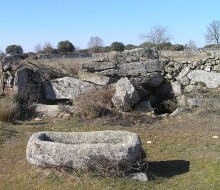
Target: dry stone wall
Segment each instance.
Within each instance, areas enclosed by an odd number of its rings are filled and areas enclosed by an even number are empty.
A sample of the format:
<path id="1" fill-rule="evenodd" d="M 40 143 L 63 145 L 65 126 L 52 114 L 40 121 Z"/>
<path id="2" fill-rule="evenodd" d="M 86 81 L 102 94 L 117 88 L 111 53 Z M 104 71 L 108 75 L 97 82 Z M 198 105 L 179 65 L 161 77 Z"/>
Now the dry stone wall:
<path id="1" fill-rule="evenodd" d="M 169 60 L 160 60 L 158 51 L 155 49 L 147 49 L 143 48 L 122 52 L 111 52 L 106 58 L 94 59 L 88 62 L 82 64 L 82 69 L 79 73 L 78 79 L 52 72 L 48 72 L 50 69 L 34 65 L 29 62 L 22 64 L 16 59 L 12 57 L 8 57 L 2 62 L 1 85 L 1 94 L 10 91 L 14 93 L 21 93 L 29 91 L 36 95 L 37 99 L 45 101 L 71 100 L 80 95 L 93 90 L 105 87 L 110 85 L 116 91 L 112 100 L 115 107 L 124 111 L 128 111 L 132 109 L 143 111 L 145 106 L 147 111 L 151 110 L 159 110 L 162 103 L 168 99 L 177 99 L 179 106 L 187 106 L 184 99 L 185 95 L 198 93 L 202 90 L 217 89 L 220 87 L 220 57 L 214 57 L 201 60 L 188 61 L 184 61 L 180 63 Z"/>

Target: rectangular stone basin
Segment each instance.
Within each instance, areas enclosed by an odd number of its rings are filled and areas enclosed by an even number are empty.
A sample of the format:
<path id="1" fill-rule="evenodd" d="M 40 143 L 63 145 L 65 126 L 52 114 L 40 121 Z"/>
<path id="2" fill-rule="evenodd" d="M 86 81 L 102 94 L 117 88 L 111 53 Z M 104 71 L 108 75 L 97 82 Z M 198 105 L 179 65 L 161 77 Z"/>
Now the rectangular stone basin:
<path id="1" fill-rule="evenodd" d="M 115 131 L 105 130 L 107 131 L 83 132 L 42 132 L 34 133 L 30 138 L 27 145 L 26 154 L 28 162 L 34 165 L 42 167 L 68 167 L 74 169 L 84 169 L 88 167 L 88 163 L 93 159 L 97 160 L 101 157 L 103 157 L 114 162 L 120 163 L 126 161 L 130 164 L 136 162 L 140 155 L 142 150 L 140 138 L 137 134 L 125 131 Z"/>

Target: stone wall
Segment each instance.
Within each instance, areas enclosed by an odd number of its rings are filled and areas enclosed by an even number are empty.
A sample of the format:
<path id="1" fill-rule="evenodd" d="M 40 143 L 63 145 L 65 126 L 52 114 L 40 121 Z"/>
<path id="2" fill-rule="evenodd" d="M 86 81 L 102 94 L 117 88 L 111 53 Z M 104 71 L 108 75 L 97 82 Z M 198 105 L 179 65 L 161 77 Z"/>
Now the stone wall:
<path id="1" fill-rule="evenodd" d="M 89 91 L 111 86 L 115 91 L 112 101 L 115 107 L 124 111 L 129 111 L 133 109 L 137 110 L 146 111 L 154 110 L 160 114 L 163 108 L 162 104 L 167 100 L 178 101 L 179 106 L 187 106 L 182 103 L 187 101 L 184 96 L 189 93 L 192 98 L 195 94 L 205 90 L 218 89 L 220 86 L 220 61 L 219 57 L 215 57 L 189 62 L 191 61 L 176 62 L 168 60 L 160 60 L 158 50 L 141 48 L 123 52 L 110 52 L 107 57 L 95 59 L 82 64 L 82 69 L 78 74 L 78 78 L 68 77 L 59 73 L 48 67 L 31 64 L 30 60 L 22 64 L 16 59 L 12 58 L 6 58 L 2 64 L 2 68 L 1 93 L 5 93 L 12 90 L 14 93 L 27 92 L 28 90 L 36 96 L 39 101 L 52 101 L 71 100 Z"/>
<path id="2" fill-rule="evenodd" d="M 187 49 L 183 51 L 178 51 L 164 50 L 160 51 L 160 53 L 162 56 L 169 57 L 187 56 L 194 56 L 198 55 L 209 56 L 220 56 L 220 49 L 207 49 L 200 48 L 196 49 Z"/>

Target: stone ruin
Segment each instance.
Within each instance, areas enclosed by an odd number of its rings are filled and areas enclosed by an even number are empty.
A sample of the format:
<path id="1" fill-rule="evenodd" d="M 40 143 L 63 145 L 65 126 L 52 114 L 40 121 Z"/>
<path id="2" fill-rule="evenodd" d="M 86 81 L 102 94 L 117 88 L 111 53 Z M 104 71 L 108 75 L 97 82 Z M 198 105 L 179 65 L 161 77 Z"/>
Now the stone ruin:
<path id="1" fill-rule="evenodd" d="M 54 105 L 45 105 L 47 103 L 72 100 L 80 95 L 93 90 L 102 88 L 109 86 L 114 89 L 114 94 L 112 98 L 112 102 L 116 108 L 124 112 L 135 110 L 141 112 L 151 112 L 161 114 L 165 112 L 172 111 L 171 115 L 176 115 L 179 111 L 202 104 L 202 98 L 200 92 L 215 89 L 219 89 L 220 83 L 220 60 L 217 56 L 205 59 L 179 63 L 168 59 L 159 59 L 158 52 L 154 49 L 146 49 L 142 48 L 123 52 L 113 52 L 107 57 L 94 60 L 82 64 L 82 69 L 78 74 L 78 78 L 73 78 L 44 65 L 35 65 L 30 60 L 22 63 L 12 57 L 5 58 L 2 63 L 1 82 L 1 94 L 7 94 L 11 93 L 24 95 L 28 92 L 32 93 L 37 101 L 45 104 L 37 105 L 37 110 L 44 114 L 50 114 L 54 117 L 59 113 L 58 108 Z M 121 131 L 98 131 L 100 132 L 72 133 L 48 132 L 41 132 L 33 134 L 29 140 L 27 145 L 26 154 L 28 162 L 36 166 L 75 169 L 89 169 L 91 165 L 95 166 L 102 163 L 103 158 L 120 165 L 125 159 L 127 163 L 132 165 L 138 161 L 143 154 L 140 139 L 138 135 L 133 133 Z M 176 101 L 177 105 L 174 110 L 165 110 L 161 105 L 168 100 Z M 131 173 L 130 178 L 136 179 L 140 177 L 142 181 L 147 181 L 147 175 L 143 172 Z"/>
<path id="2" fill-rule="evenodd" d="M 26 94 L 29 90 L 35 97 L 37 101 L 45 104 L 40 106 L 39 111 L 49 110 L 46 104 L 52 104 L 62 101 L 72 100 L 84 93 L 109 86 L 115 90 L 112 100 L 115 107 L 120 110 L 126 112 L 132 110 L 143 112 L 155 112 L 156 114 L 171 113 L 177 108 L 185 109 L 189 107 L 196 106 L 201 103 L 200 91 L 218 89 L 220 85 L 220 61 L 219 57 L 212 57 L 202 60 L 195 60 L 191 62 L 184 61 L 180 63 L 167 59 L 159 59 L 159 55 L 156 49 L 149 49 L 142 48 L 121 52 L 112 52 L 106 57 L 90 61 L 82 64 L 82 68 L 77 77 L 68 76 L 64 73 L 56 71 L 51 67 L 44 65 L 37 65 L 27 60 L 22 63 L 14 57 L 7 57 L 2 61 L 1 84 L 1 94 L 16 93 Z M 167 109 L 164 103 L 168 100 L 178 103 L 171 110 Z M 52 116 L 55 116 L 58 112 L 58 107 L 54 107 Z"/>

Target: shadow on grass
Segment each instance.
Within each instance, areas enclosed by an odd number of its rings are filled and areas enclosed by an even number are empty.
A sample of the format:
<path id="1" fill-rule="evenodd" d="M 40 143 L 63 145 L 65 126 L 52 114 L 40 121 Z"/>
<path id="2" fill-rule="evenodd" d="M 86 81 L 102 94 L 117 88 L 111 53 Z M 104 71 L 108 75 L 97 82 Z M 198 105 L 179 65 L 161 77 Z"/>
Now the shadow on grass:
<path id="1" fill-rule="evenodd" d="M 177 175 L 181 175 L 181 174 L 189 172 L 190 161 L 180 160 L 169 160 L 167 161 L 149 162 L 148 163 L 148 167 L 149 171 L 153 173 L 156 177 L 163 177 L 163 178 L 176 176 Z"/>

